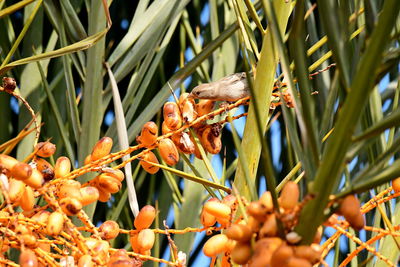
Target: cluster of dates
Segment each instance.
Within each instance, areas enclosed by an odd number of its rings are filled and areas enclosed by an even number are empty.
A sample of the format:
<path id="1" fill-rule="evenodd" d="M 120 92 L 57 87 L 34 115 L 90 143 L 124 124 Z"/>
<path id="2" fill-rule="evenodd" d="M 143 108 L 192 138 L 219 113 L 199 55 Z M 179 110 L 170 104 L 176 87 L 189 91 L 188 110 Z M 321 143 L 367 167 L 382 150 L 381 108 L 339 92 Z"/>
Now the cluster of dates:
<path id="1" fill-rule="evenodd" d="M 300 191 L 298 185 L 293 182 L 288 182 L 283 188 L 278 201 L 280 209 L 279 214 L 275 210 L 270 192 L 266 192 L 256 201 L 248 203 L 242 200 L 247 212 L 235 221 L 238 200 L 230 194 L 220 201 L 215 198 L 209 199 L 205 204 L 201 213 L 201 222 L 205 228 L 213 226 L 218 222 L 221 226 L 223 232 L 208 239 L 203 248 L 204 255 L 214 258 L 221 255 L 221 266 L 232 266 L 232 263 L 243 265 L 248 264 L 249 267 L 260 267 L 264 266 L 277 267 L 310 267 L 321 261 L 322 250 L 319 244 L 322 236 L 323 226 L 319 227 L 311 245 L 300 245 L 302 237 L 294 231 L 301 210 L 306 201 L 299 202 Z M 337 222 L 336 215 L 342 215 L 353 229 L 360 230 L 365 226 L 364 218 L 360 210 L 360 203 L 356 196 L 349 195 L 337 201 L 338 205 L 335 213 L 323 225 L 328 226 Z M 400 178 L 393 181 L 393 189 L 400 191 Z M 278 221 L 283 229 L 279 230 Z"/>
<path id="2" fill-rule="evenodd" d="M 298 245 L 302 238 L 293 230 L 297 223 L 298 216 L 301 209 L 301 203 L 298 202 L 300 196 L 298 185 L 293 182 L 288 182 L 284 187 L 279 198 L 280 212 L 278 215 L 275 211 L 270 192 L 266 192 L 261 196 L 259 200 L 248 203 L 243 203 L 246 208 L 246 213 L 239 219 L 234 219 L 236 212 L 238 203 L 236 198 L 230 195 L 226 197 L 221 201 L 217 199 L 213 198 L 207 201 L 203 207 L 201 215 L 201 222 L 206 227 L 213 226 L 217 221 L 223 229 L 221 234 L 215 235 L 208 239 L 203 248 L 203 251 L 206 256 L 213 257 L 221 256 L 221 266 L 232 266 L 232 263 L 243 265 L 247 264 L 251 267 L 260 267 L 264 266 L 279 267 L 310 267 L 320 261 L 321 255 L 321 250 L 319 244 L 322 233 L 322 227 L 317 233 L 313 244 L 309 245 Z M 281 223 L 283 227 L 284 236 L 279 234 L 277 220 Z"/>
<path id="3" fill-rule="evenodd" d="M 189 93 L 185 93 L 180 96 L 178 103 L 172 102 L 165 103 L 163 107 L 163 116 L 164 120 L 162 124 L 162 135 L 173 133 L 169 138 L 159 138 L 158 134 L 159 130 L 157 124 L 151 121 L 146 123 L 143 127 L 139 136 L 136 138 L 137 142 L 147 148 L 152 148 L 157 147 L 160 155 L 164 162 L 170 166 L 173 166 L 179 162 L 179 151 L 185 154 L 194 154 L 197 158 L 201 159 L 202 157 L 194 137 L 189 130 L 176 132 L 185 124 L 191 124 L 199 117 L 209 113 L 214 109 L 215 101 L 209 100 L 201 100 L 196 104 L 194 99 L 189 97 Z M 208 125 L 204 121 L 191 125 L 205 151 L 215 155 L 220 152 L 222 146 L 220 133 L 221 127 L 219 123 Z M 152 174 L 156 173 L 160 168 L 151 163 L 160 163 L 153 152 L 149 151 L 144 154 L 140 163 L 143 168 L 148 172 Z"/>
<path id="4" fill-rule="evenodd" d="M 126 251 L 112 249 L 108 241 L 116 237 L 120 232 L 118 224 L 113 221 L 107 221 L 97 228 L 91 225 L 94 236 L 84 238 L 68 216 L 77 216 L 90 228 L 90 223 L 82 210 L 83 206 L 87 205 L 96 201 L 107 201 L 112 193 L 117 193 L 120 189 L 124 176 L 123 171 L 102 167 L 100 174 L 84 185 L 75 180 L 68 179 L 71 169 L 71 161 L 66 157 L 58 157 L 54 166 L 44 159 L 53 155 L 56 150 L 55 145 L 49 142 L 38 143 L 30 157 L 34 157 L 29 164 L 4 154 L 0 154 L 0 184 L 7 204 L 0 211 L 0 227 L 3 234 L 0 249 L 0 261 L 7 262 L 4 253 L 11 247 L 21 250 L 19 262 L 22 267 L 29 266 L 46 266 L 54 260 L 49 256 L 56 247 L 61 244 L 71 249 L 70 256 L 60 257 L 60 264 L 71 266 L 88 267 L 101 265 L 114 266 L 142 266 L 142 261 L 129 257 Z M 110 153 L 112 146 L 112 138 L 105 137 L 98 141 L 84 163 L 86 164 L 106 156 Z M 142 210 L 134 224 L 142 225 L 140 218 L 145 217 Z M 41 201 L 37 201 L 39 197 L 43 197 Z M 153 207 L 153 213 L 155 218 L 155 211 Z M 119 265 L 124 263 L 129 265 Z"/>

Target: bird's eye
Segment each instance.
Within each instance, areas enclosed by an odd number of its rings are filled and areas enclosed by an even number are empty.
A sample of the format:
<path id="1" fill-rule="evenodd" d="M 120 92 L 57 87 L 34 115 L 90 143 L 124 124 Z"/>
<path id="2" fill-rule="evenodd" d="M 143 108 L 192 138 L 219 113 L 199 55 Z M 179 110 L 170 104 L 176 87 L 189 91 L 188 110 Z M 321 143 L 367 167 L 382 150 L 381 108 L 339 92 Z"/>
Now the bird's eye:
<path id="1" fill-rule="evenodd" d="M 197 91 L 196 90 L 195 95 L 199 96 L 197 95 L 200 95 L 200 93 L 201 92 Z"/>

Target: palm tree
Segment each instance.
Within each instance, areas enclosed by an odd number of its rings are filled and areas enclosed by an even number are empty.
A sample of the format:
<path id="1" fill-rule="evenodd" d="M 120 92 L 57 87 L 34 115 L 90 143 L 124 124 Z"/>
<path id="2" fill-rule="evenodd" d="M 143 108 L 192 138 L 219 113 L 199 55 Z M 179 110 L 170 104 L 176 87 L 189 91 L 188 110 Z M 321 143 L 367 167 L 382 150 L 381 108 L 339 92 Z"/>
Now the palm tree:
<path id="1" fill-rule="evenodd" d="M 213 196 L 222 197 L 227 193 L 214 187 L 224 188 L 251 201 L 257 200 L 263 191 L 269 190 L 277 210 L 279 193 L 287 182 L 292 180 L 299 184 L 303 201 L 294 230 L 301 238 L 301 244 L 311 244 L 319 226 L 339 208 L 341 198 L 356 193 L 362 203 L 375 207 L 365 215 L 366 225 L 382 228 L 381 232 L 368 229 L 360 231 L 348 230 L 335 237 L 327 262 L 334 267 L 352 253 L 351 264 L 383 265 L 397 262 L 399 255 L 399 239 L 393 232 L 398 230 L 398 203 L 389 200 L 397 196 L 390 193 L 390 181 L 400 176 L 398 155 L 399 49 L 399 5 L 396 0 L 358 1 L 250 1 L 246 0 L 210 1 L 187 0 L 123 1 L 59 1 L 25 0 L 21 1 L 0 1 L 1 59 L 0 74 L 17 80 L 17 91 L 0 94 L 2 110 L 0 136 L 2 144 L 16 136 L 31 120 L 34 111 L 36 124 L 42 124 L 39 141 L 51 140 L 58 149 L 49 161 L 53 164 L 58 157 L 65 155 L 70 159 L 75 169 L 81 168 L 96 142 L 105 135 L 114 139 L 112 152 L 123 151 L 129 146 L 134 146 L 144 124 L 152 119 L 161 129 L 163 104 L 168 100 L 174 101 L 171 91 L 179 96 L 200 84 L 211 82 L 237 72 L 248 72 L 247 81 L 251 96 L 248 105 L 232 106 L 208 122 L 225 121 L 221 134 L 223 149 L 216 155 L 204 155 L 202 160 L 182 154 L 179 164 L 150 175 L 141 168 L 138 160 L 130 161 L 127 154 L 136 155 L 140 151 L 132 149 L 111 162 L 110 166 L 125 166 L 127 184 L 107 202 L 88 205 L 83 209 L 96 226 L 107 220 L 116 220 L 120 228 L 132 229 L 137 209 L 147 204 L 154 205 L 159 212 L 153 228 L 200 228 L 199 215 L 205 200 Z M 189 264 L 203 262 L 202 246 L 207 238 L 203 233 L 188 232 L 172 236 L 177 249 L 187 254 Z M 23 160 L 31 154 L 37 142 L 37 135 L 33 132 L 17 139 L 18 143 L 6 143 L 1 150 Z M 168 259 L 170 241 L 164 235 L 158 235 L 151 256 Z M 129 236 L 121 235 L 111 242 L 112 247 L 130 249 Z M 358 253 L 357 237 L 364 243 L 375 238 L 369 246 L 378 250 L 378 254 L 368 249 Z M 76 177 L 83 184 L 97 176 L 92 171 Z M 21 96 L 31 106 L 31 111 L 16 103 L 14 96 Z M 348 247 L 340 247 L 340 235 L 348 236 Z M 231 121 L 229 117 L 248 111 L 247 117 Z M 379 205 L 369 202 L 376 195 L 385 201 Z M 332 236 L 332 228 L 326 228 L 323 241 Z M 16 250 L 10 250 L 8 257 L 16 261 Z M 379 236 L 385 229 L 392 233 Z M 198 177 L 213 181 L 208 183 Z M 242 208 L 237 215 L 245 213 Z"/>

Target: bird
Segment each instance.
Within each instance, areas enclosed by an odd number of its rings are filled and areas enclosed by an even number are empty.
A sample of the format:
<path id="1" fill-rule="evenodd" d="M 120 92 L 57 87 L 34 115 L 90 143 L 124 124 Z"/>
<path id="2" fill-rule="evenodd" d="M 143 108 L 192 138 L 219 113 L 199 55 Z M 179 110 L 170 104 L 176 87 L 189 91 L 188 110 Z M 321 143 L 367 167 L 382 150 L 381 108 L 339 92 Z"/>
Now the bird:
<path id="1" fill-rule="evenodd" d="M 201 84 L 197 86 L 193 89 L 189 95 L 189 97 L 196 99 L 206 99 L 218 101 L 229 101 L 231 102 L 236 101 L 242 98 L 250 96 L 250 92 L 245 71 L 239 73 L 235 73 L 225 77 L 213 82 Z"/>

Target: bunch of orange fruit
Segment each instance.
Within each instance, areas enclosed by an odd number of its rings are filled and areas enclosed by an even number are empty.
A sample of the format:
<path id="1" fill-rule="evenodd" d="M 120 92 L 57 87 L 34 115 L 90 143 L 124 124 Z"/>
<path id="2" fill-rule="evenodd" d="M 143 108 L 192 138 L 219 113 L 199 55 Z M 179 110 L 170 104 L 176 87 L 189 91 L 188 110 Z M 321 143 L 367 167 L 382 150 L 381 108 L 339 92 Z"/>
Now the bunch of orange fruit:
<path id="1" fill-rule="evenodd" d="M 244 200 L 241 201 L 245 207 L 245 214 L 237 215 L 238 200 L 230 194 L 221 201 L 214 199 L 210 199 L 204 204 L 201 216 L 201 221 L 204 226 L 208 227 L 212 226 L 217 222 L 221 225 L 222 229 L 221 233 L 213 236 L 206 242 L 203 248 L 203 252 L 207 256 L 215 258 L 220 255 L 222 266 L 231 266 L 232 263 L 254 267 L 268 266 L 275 267 L 294 267 L 301 266 L 305 267 L 314 265 L 320 261 L 321 253 L 319 245 L 322 232 L 322 227 L 318 232 L 312 245 L 299 245 L 301 238 L 293 229 L 297 224 L 298 218 L 302 203 L 299 202 L 299 189 L 297 184 L 293 182 L 288 182 L 284 187 L 279 198 L 280 211 L 278 214 L 274 208 L 270 192 L 266 192 L 262 194 L 259 200 L 248 203 Z M 282 228 L 279 230 L 279 223 Z"/>
<path id="2" fill-rule="evenodd" d="M 170 134 L 169 137 L 159 139 L 158 133 L 159 131 L 157 124 L 151 121 L 144 124 L 140 134 L 136 139 L 138 143 L 149 149 L 157 147 L 160 155 L 163 160 L 167 165 L 172 166 L 176 165 L 179 161 L 179 151 L 185 154 L 194 154 L 197 158 L 201 159 L 202 157 L 198 146 L 193 135 L 189 130 L 174 132 L 181 128 L 185 123 L 190 124 L 197 118 L 212 112 L 216 101 L 208 100 L 201 100 L 196 104 L 194 99 L 190 98 L 188 93 L 184 93 L 179 98 L 178 103 L 172 102 L 168 102 L 164 104 L 163 109 L 162 135 L 166 135 Z M 195 134 L 199 139 L 200 143 L 206 152 L 213 154 L 219 153 L 222 147 L 221 136 L 221 127 L 219 123 L 208 125 L 203 121 L 192 125 Z M 140 164 L 148 173 L 155 174 L 160 168 L 151 163 L 159 164 L 157 157 L 152 151 L 149 151 L 142 156 Z"/>
<path id="3" fill-rule="evenodd" d="M 19 262 L 21 266 L 58 266 L 57 257 L 60 263 L 65 262 L 74 263 L 78 266 L 94 266 L 99 265 L 118 266 L 122 260 L 137 264 L 129 266 L 141 266 L 141 261 L 133 257 L 129 257 L 126 251 L 111 249 L 108 241 L 118 236 L 120 230 L 118 224 L 113 221 L 107 221 L 97 228 L 93 226 L 81 207 L 97 201 L 108 201 L 110 195 L 119 191 L 124 177 L 123 172 L 106 167 L 100 168 L 101 173 L 83 186 L 78 180 L 68 179 L 71 169 L 71 161 L 66 157 L 59 157 L 54 166 L 44 159 L 53 155 L 56 150 L 55 145 L 47 141 L 37 144 L 33 153 L 27 158 L 31 159 L 30 163 L 21 162 L 10 156 L 0 153 L 0 184 L 5 200 L 5 204 L 0 212 L 0 230 L 3 234 L 0 250 L 1 254 L 0 265 L 12 263 L 4 257 L 4 253 L 11 247 L 21 250 Z M 86 158 L 86 163 L 97 160 L 109 154 L 112 147 L 112 138 L 104 137 L 96 143 L 91 154 Z M 71 216 L 77 216 L 86 226 L 85 230 L 93 233 L 92 237 L 84 237 L 77 227 L 72 223 Z M 58 248 L 59 244 L 69 249 L 68 256 Z M 42 200 L 37 202 L 41 196 Z"/>

